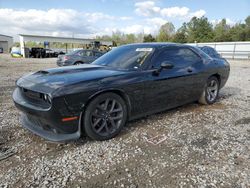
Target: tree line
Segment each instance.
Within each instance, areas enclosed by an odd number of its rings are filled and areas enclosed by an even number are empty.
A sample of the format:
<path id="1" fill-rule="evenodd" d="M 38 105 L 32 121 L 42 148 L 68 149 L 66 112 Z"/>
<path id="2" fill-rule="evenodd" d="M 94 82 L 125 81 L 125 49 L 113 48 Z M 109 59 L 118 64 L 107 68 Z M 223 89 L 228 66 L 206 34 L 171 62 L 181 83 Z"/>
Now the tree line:
<path id="1" fill-rule="evenodd" d="M 227 23 L 226 19 L 223 19 L 218 23 L 214 25 L 208 21 L 207 17 L 202 17 L 200 18 L 194 17 L 188 22 L 184 22 L 180 28 L 176 30 L 174 26 L 171 22 L 164 23 L 161 27 L 156 35 L 150 34 L 144 35 L 143 33 L 137 34 L 125 34 L 119 31 L 115 32 L 110 36 L 110 35 L 97 36 L 95 40 L 113 41 L 117 46 L 130 43 L 149 42 L 174 42 L 178 43 L 211 42 L 218 42 L 241 41 L 250 41 L 250 15 L 246 18 L 244 23 L 237 23 L 233 25 Z M 65 43 L 50 43 L 55 48 L 67 48 Z M 43 43 L 27 42 L 26 45 L 28 47 L 39 46 L 43 47 Z M 80 48 L 84 46 L 81 44 L 69 44 L 67 47 L 70 48 Z M 20 46 L 19 42 L 15 42 L 15 46 Z"/>
<path id="2" fill-rule="evenodd" d="M 141 42 L 170 42 L 183 43 L 206 42 L 217 42 L 240 41 L 250 41 L 250 15 L 245 19 L 245 23 L 238 23 L 231 25 L 227 23 L 226 19 L 223 19 L 218 23 L 214 25 L 207 20 L 204 16 L 200 18 L 194 17 L 188 22 L 184 22 L 180 28 L 176 31 L 174 26 L 170 21 L 161 26 L 157 34 L 156 35 L 150 34 L 145 35 L 143 34 L 126 34 L 119 32 L 114 33 L 110 36 L 106 35 L 97 37 L 97 40 L 101 40 L 114 41 L 119 45 L 130 43 Z"/>

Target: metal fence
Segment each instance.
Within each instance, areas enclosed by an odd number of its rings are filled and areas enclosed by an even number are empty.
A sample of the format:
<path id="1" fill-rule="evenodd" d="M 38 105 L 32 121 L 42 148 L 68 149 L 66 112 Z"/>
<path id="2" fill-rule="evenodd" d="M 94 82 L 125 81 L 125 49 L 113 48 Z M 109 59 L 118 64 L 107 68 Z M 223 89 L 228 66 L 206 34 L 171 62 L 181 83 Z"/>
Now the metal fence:
<path id="1" fill-rule="evenodd" d="M 221 56 L 227 59 L 246 59 L 250 60 L 250 41 L 246 41 L 248 42 L 221 42 L 203 43 L 189 43 L 190 45 L 203 46 L 209 46 L 215 48 L 220 55 L 221 53 Z"/>

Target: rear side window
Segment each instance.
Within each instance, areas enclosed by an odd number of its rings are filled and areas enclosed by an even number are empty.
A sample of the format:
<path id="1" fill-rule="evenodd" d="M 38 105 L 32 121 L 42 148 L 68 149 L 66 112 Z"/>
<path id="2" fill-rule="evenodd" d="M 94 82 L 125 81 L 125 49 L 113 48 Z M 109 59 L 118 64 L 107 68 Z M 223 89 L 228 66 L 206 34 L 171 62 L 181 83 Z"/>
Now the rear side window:
<path id="1" fill-rule="evenodd" d="M 81 56 L 86 56 L 86 51 L 82 51 L 84 50 L 80 51 L 77 53 L 77 54 Z"/>
<path id="2" fill-rule="evenodd" d="M 185 67 L 195 63 L 201 62 L 201 57 L 191 50 L 187 48 L 181 48 L 176 47 L 172 48 L 168 48 L 162 51 L 157 57 L 154 61 L 155 63 L 152 68 L 156 68 L 160 67 L 161 63 L 165 61 L 169 61 L 169 63 L 171 63 L 176 67 Z"/>
<path id="3" fill-rule="evenodd" d="M 86 56 L 93 56 L 93 55 L 92 51 L 86 51 Z"/>
<path id="4" fill-rule="evenodd" d="M 102 56 L 102 54 L 98 52 L 95 52 L 95 56 L 98 57 Z"/>
<path id="5" fill-rule="evenodd" d="M 220 58 L 220 56 L 217 51 L 213 48 L 212 47 L 208 47 L 204 46 L 204 47 L 199 48 L 210 56 L 210 57 L 215 58 Z"/>
<path id="6" fill-rule="evenodd" d="M 92 51 L 81 50 L 83 51 L 79 51 L 78 54 L 78 55 L 83 56 L 93 56 L 93 55 Z"/>

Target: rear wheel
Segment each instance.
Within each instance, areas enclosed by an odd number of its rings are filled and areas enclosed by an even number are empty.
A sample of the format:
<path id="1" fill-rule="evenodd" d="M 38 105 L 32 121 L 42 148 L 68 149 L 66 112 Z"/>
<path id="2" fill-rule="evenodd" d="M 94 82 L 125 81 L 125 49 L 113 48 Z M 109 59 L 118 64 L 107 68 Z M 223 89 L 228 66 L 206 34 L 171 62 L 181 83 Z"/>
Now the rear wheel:
<path id="1" fill-rule="evenodd" d="M 214 76 L 213 76 L 208 79 L 203 92 L 199 100 L 199 103 L 204 104 L 213 104 L 216 100 L 218 96 L 219 92 L 219 83 L 218 79 Z"/>
<path id="2" fill-rule="evenodd" d="M 121 130 L 125 124 L 127 119 L 127 109 L 126 105 L 124 101 L 119 95 L 112 93 L 106 93 L 98 96 L 93 100 L 91 101 L 86 110 L 84 116 L 84 128 L 87 135 L 91 138 L 95 140 L 105 140 L 110 139 L 116 136 Z"/>

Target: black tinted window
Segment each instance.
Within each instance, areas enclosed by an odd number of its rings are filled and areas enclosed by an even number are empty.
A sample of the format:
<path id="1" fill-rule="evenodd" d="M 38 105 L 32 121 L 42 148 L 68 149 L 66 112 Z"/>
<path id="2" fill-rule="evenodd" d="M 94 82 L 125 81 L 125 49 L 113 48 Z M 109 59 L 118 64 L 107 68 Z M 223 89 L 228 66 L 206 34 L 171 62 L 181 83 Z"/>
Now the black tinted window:
<path id="1" fill-rule="evenodd" d="M 93 56 L 93 52 L 91 51 L 86 51 L 86 56 Z"/>
<path id="2" fill-rule="evenodd" d="M 82 56 L 93 56 L 93 55 L 92 51 L 84 50 L 80 50 L 82 51 L 78 51 L 77 55 Z"/>
<path id="3" fill-rule="evenodd" d="M 201 47 L 199 48 L 211 57 L 214 58 L 220 58 L 220 55 L 218 53 L 214 48 L 205 46 L 203 47 Z"/>
<path id="4" fill-rule="evenodd" d="M 98 57 L 102 56 L 102 53 L 96 52 L 95 51 L 95 56 Z"/>
<path id="5" fill-rule="evenodd" d="M 188 66 L 194 63 L 200 62 L 201 60 L 201 59 L 196 53 L 191 50 L 187 48 L 181 48 L 175 47 L 173 48 L 168 48 L 162 51 L 157 57 L 154 61 L 155 62 L 153 66 L 153 67 L 157 68 L 160 67 L 161 63 L 165 61 L 170 61 L 168 62 L 174 64 L 175 67 L 183 67 Z"/>
<path id="6" fill-rule="evenodd" d="M 86 56 L 86 51 L 78 51 L 77 55 L 84 56 Z"/>
<path id="7" fill-rule="evenodd" d="M 122 46 L 112 50 L 109 52 L 103 55 L 95 61 L 94 60 L 93 64 L 106 66 L 119 68 L 124 69 L 139 69 L 144 63 L 149 55 L 153 53 L 154 49 L 150 47 L 148 47 L 150 48 L 137 46 L 133 46 Z"/>

